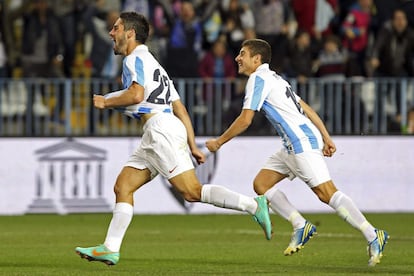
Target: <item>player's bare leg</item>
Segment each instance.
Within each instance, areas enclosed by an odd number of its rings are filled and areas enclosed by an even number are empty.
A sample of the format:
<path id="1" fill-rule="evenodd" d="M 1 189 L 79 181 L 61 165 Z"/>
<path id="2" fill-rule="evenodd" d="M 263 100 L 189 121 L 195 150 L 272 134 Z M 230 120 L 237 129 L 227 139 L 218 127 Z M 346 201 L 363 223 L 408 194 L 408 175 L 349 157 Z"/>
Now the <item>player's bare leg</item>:
<path id="1" fill-rule="evenodd" d="M 113 216 L 109 226 L 105 240 L 103 244 L 96 246 L 83 248 L 81 247 L 76 247 L 75 252 L 83 258 L 92 261 L 99 261 L 109 265 L 113 265 L 117 264 L 120 258 L 120 248 L 124 237 L 133 216 L 133 196 L 134 192 L 151 179 L 149 169 L 141 170 L 130 167 L 124 167 L 118 177 L 114 189 L 116 197 L 116 203 L 113 212 Z"/>
<path id="2" fill-rule="evenodd" d="M 192 169 L 170 179 L 169 180 L 172 185 L 180 192 L 187 201 L 194 202 L 201 202 L 211 204 L 218 207 L 247 212 L 253 216 L 255 220 L 261 226 L 265 233 L 266 238 L 270 240 L 272 236 L 272 227 L 268 209 L 268 201 L 263 197 L 252 198 L 232 191 L 222 186 L 207 184 L 201 185 L 193 169 Z"/>

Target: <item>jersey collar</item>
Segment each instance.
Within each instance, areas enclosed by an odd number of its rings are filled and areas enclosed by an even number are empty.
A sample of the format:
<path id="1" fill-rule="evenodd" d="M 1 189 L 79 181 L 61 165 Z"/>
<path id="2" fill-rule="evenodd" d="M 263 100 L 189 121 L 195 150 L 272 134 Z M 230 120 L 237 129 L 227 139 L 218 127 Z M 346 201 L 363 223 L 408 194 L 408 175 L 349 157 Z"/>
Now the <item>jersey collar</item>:
<path id="1" fill-rule="evenodd" d="M 261 64 L 261 65 L 257 67 L 256 71 L 263 70 L 269 70 L 269 64 L 268 63 L 265 63 Z"/>

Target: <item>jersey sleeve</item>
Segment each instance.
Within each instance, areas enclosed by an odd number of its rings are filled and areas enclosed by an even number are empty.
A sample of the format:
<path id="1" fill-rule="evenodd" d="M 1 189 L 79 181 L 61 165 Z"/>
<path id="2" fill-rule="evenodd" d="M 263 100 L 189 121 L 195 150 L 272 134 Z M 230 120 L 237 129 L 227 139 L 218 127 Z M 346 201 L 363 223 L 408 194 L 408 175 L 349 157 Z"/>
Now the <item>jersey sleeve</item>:
<path id="1" fill-rule="evenodd" d="M 297 91 L 294 91 L 289 83 L 285 81 L 283 81 L 283 82 L 287 89 L 291 89 L 289 90 L 292 91 L 295 98 L 295 100 L 298 104 L 300 102 L 301 98 L 296 92 Z"/>
<path id="2" fill-rule="evenodd" d="M 243 109 L 250 109 L 255 111 L 259 111 L 261 109 L 265 99 L 266 95 L 264 87 L 264 79 L 257 75 L 252 75 L 250 76 L 246 85 L 245 96 L 243 105 Z"/>
<path id="3" fill-rule="evenodd" d="M 124 87 L 128 87 L 134 82 L 144 87 L 145 85 L 145 79 L 143 62 L 139 57 L 131 55 L 126 57 L 123 67 L 123 79 Z"/>
<path id="4" fill-rule="evenodd" d="M 180 99 L 180 97 L 177 90 L 176 89 L 172 80 L 169 80 L 170 84 L 170 102 L 173 102 L 179 99 Z"/>

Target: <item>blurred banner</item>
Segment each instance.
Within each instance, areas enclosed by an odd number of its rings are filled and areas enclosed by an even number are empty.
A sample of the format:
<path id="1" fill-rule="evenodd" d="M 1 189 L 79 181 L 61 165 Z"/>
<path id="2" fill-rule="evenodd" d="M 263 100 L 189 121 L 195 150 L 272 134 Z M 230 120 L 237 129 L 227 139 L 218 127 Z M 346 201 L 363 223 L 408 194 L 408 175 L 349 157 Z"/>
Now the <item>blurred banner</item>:
<path id="1" fill-rule="evenodd" d="M 60 213 L 111 212 L 114 205 L 113 185 L 120 170 L 139 142 L 139 138 L 0 138 L 0 156 L 1 160 L 0 175 L 0 215 L 17 215 L 31 213 Z M 353 198 L 363 212 L 414 212 L 414 201 L 410 199 L 414 193 L 414 138 L 407 136 L 338 136 L 333 138 L 337 146 L 337 152 L 334 157 L 326 159 L 334 182 L 338 188 Z M 282 146 L 278 137 L 238 137 L 223 146 L 217 154 L 210 155 L 206 163 L 196 168 L 197 174 L 202 182 L 221 185 L 249 196 L 254 196 L 252 181 L 268 157 Z M 166 180 L 159 176 L 135 193 L 135 213 L 156 214 L 172 213 L 176 214 L 195 213 L 231 213 L 235 212 L 200 203 L 187 203 L 172 189 Z M 298 209 L 304 212 L 331 212 L 330 207 L 320 202 L 307 186 L 296 178 L 294 181 L 285 180 L 278 185 Z M 208 137 L 198 137 L 197 141 L 201 146 Z"/>

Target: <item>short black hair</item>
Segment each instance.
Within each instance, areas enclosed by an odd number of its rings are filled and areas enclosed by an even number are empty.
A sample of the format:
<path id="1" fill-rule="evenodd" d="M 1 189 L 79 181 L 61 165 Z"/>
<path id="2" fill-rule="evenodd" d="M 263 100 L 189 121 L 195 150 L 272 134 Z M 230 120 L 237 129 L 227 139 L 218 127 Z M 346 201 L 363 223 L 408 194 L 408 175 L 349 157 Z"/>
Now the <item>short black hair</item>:
<path id="1" fill-rule="evenodd" d="M 136 40 L 143 44 L 145 44 L 147 39 L 149 35 L 149 23 L 145 16 L 136 12 L 121 12 L 120 17 L 124 26 L 125 30 L 128 30 L 133 29 L 135 32 L 136 36 Z"/>
<path id="2" fill-rule="evenodd" d="M 270 44 L 266 41 L 261 39 L 248 39 L 250 40 L 246 40 L 242 43 L 242 47 L 246 47 L 249 48 L 251 55 L 253 56 L 258 54 L 261 55 L 261 62 L 264 63 L 270 63 L 271 59 L 271 48 Z"/>

